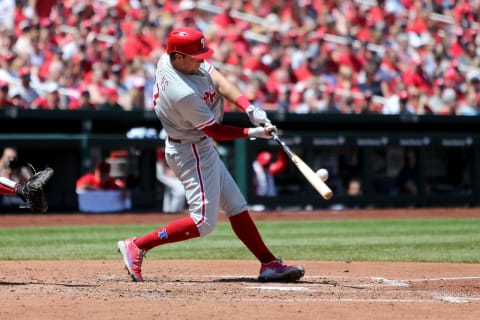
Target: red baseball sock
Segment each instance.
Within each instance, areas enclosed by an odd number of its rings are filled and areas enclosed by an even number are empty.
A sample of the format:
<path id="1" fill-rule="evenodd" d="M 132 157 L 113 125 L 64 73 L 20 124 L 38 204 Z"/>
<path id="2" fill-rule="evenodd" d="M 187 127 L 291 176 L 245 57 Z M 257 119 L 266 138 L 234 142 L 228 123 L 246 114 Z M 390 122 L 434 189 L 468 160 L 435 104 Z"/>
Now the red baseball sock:
<path id="1" fill-rule="evenodd" d="M 188 239 L 195 238 L 200 236 L 197 226 L 193 219 L 189 217 L 177 220 L 170 223 L 166 226 L 156 230 L 146 235 L 136 239 L 135 243 L 139 249 L 146 251 L 150 250 L 154 247 L 168 243 L 183 241 Z"/>
<path id="2" fill-rule="evenodd" d="M 229 218 L 232 228 L 237 236 L 246 246 L 257 258 L 260 262 L 265 263 L 271 262 L 277 258 L 270 252 L 270 251 L 265 244 L 259 233 L 257 228 L 250 215 L 247 209 L 239 214 Z"/>

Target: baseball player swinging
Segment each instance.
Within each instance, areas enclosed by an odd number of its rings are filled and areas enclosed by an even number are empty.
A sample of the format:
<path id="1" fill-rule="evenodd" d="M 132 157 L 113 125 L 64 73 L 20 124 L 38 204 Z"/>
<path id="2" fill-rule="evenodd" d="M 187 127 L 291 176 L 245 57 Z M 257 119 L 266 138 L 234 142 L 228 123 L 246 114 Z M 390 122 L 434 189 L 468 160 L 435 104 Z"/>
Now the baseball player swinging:
<path id="1" fill-rule="evenodd" d="M 235 85 L 230 82 L 210 64 L 205 59 L 212 56 L 213 50 L 206 45 L 204 35 L 194 28 L 181 27 L 173 30 L 169 33 L 167 41 L 167 52 L 161 56 L 157 65 L 156 78 L 154 85 L 154 109 L 167 135 L 165 150 L 166 161 L 181 181 L 185 189 L 190 216 L 174 221 L 159 229 L 140 237 L 131 237 L 118 242 L 118 248 L 128 272 L 135 281 L 143 281 L 141 269 L 145 253 L 156 246 L 208 235 L 216 227 L 219 211 L 223 210 L 228 218 L 235 234 L 261 263 L 258 279 L 262 281 L 296 281 L 304 275 L 304 267 L 287 265 L 268 249 L 249 213 L 246 201 L 231 175 L 220 158 L 212 140 L 229 140 L 252 137 L 268 139 L 272 138 L 270 132 L 277 132 L 277 128 L 271 124 L 264 111 L 251 104 Z M 250 120 L 255 127 L 245 128 L 221 124 L 224 112 L 224 98 L 233 103 L 246 112 Z"/>

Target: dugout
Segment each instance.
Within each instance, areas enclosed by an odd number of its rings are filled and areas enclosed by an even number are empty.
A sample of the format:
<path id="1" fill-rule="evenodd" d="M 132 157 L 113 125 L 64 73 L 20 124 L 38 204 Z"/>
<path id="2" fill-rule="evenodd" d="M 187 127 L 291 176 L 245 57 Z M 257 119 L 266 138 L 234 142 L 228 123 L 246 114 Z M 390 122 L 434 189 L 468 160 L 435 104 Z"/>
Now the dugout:
<path id="1" fill-rule="evenodd" d="M 271 208 L 298 208 L 309 209 L 324 208 L 389 207 L 478 206 L 480 191 L 480 163 L 478 118 L 461 116 L 411 116 L 407 118 L 380 115 L 280 114 L 272 113 L 268 115 L 283 132 L 282 139 L 315 170 L 321 167 L 328 168 L 330 175 L 328 182 L 335 193 L 330 201 L 323 200 L 292 165 L 278 179 L 279 197 L 256 197 L 253 192 L 251 163 L 259 150 L 275 150 L 278 146 L 274 140 L 244 139 L 219 143 L 219 149 L 223 159 L 251 204 L 262 204 Z M 119 170 L 131 174 L 133 211 L 154 211 L 159 209 L 159 187 L 155 179 L 156 148 L 163 142 L 153 133 L 160 132 L 160 124 L 153 111 L 102 111 L 22 110 L 0 109 L 0 147 L 17 146 L 20 157 L 31 162 L 38 168 L 49 165 L 56 169 L 56 175 L 47 189 L 50 211 L 76 211 L 77 207 L 74 182 L 79 175 L 92 169 L 96 159 L 108 157 Z M 404 155 L 407 151 L 415 153 L 417 194 L 400 193 L 396 184 L 396 177 L 404 162 Z M 249 126 L 248 118 L 242 113 L 227 113 L 224 122 L 228 124 Z"/>

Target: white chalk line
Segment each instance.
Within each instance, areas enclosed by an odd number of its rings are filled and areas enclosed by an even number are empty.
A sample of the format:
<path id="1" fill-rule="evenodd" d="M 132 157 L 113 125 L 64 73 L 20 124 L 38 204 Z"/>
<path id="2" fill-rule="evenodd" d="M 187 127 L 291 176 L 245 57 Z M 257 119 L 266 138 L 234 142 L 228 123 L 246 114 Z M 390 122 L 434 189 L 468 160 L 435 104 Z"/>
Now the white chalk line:
<path id="1" fill-rule="evenodd" d="M 250 287 L 248 286 L 245 288 L 250 289 L 270 290 L 281 291 L 312 291 L 312 289 L 306 287 L 288 286 L 252 286 Z"/>
<path id="2" fill-rule="evenodd" d="M 480 276 L 467 276 L 459 277 L 461 276 L 451 277 L 423 278 L 405 279 L 392 279 L 381 277 L 356 277 L 334 276 L 305 276 L 301 279 L 364 279 L 373 280 L 380 284 L 358 284 L 358 286 L 408 286 L 409 281 L 410 282 L 441 281 L 473 280 L 480 280 Z M 257 278 L 257 275 L 249 275 L 245 276 L 233 275 L 183 275 L 184 277 L 197 278 L 214 278 L 229 279 L 252 278 Z"/>
<path id="3" fill-rule="evenodd" d="M 440 302 L 459 303 L 480 302 L 480 298 L 470 297 L 447 296 L 436 294 L 430 291 L 417 291 L 416 293 L 420 295 L 432 296 L 432 299 L 394 299 L 360 298 L 337 298 L 339 299 L 331 298 L 308 298 L 307 301 L 313 300 L 318 302 L 327 301 L 363 302 L 395 302 L 399 303 L 420 302 Z M 275 291 L 290 291 L 319 292 L 321 291 L 305 287 L 277 286 L 247 286 L 246 289 L 251 289 Z M 385 294 L 412 294 L 412 291 L 401 290 L 403 291 L 385 292 Z M 302 301 L 306 300 L 302 298 L 297 298 L 294 300 Z M 350 293 L 357 293 L 359 292 L 351 289 Z M 348 292 L 342 291 L 342 294 L 348 294 Z M 284 301 L 289 301 L 284 299 L 278 299 Z"/>
<path id="4" fill-rule="evenodd" d="M 468 303 L 470 299 L 461 298 L 461 297 L 446 296 L 445 296 L 438 297 L 439 300 L 447 302 L 456 303 Z"/>
<path id="5" fill-rule="evenodd" d="M 480 302 L 480 297 L 462 297 L 438 295 L 433 292 L 426 292 L 433 295 L 434 299 L 390 299 L 346 298 L 310 298 L 306 299 L 300 298 L 291 299 L 291 301 L 316 302 L 367 302 L 390 303 L 427 303 L 440 302 L 459 303 Z M 351 279 L 366 279 L 375 281 L 377 284 L 367 284 L 363 283 L 353 284 L 349 284 L 349 287 L 355 287 L 359 288 L 368 287 L 408 287 L 410 282 L 441 281 L 472 280 L 476 280 L 480 278 L 475 276 L 457 277 L 420 278 L 398 280 L 379 277 L 353 277 L 331 276 L 306 276 L 302 279 L 342 279 L 346 280 Z M 308 287 L 293 284 L 264 285 L 254 286 L 245 286 L 246 289 L 286 291 L 295 291 L 314 292 L 319 291 Z M 256 276 L 220 275 L 183 275 L 189 277 L 233 279 L 244 278 L 256 278 Z M 262 301 L 262 299 L 257 299 L 248 299 L 248 301 Z M 288 303 L 289 299 L 277 299 Z M 314 285 L 326 285 L 324 283 L 313 284 Z M 309 286 L 313 285 L 308 283 Z M 395 293 L 399 293 L 397 290 Z"/>
<path id="6" fill-rule="evenodd" d="M 368 277 L 365 279 L 369 279 L 380 282 L 381 286 L 385 284 L 389 286 L 395 286 L 393 287 L 404 286 L 409 286 L 409 284 L 402 280 L 395 280 L 379 277 Z"/>
<path id="7" fill-rule="evenodd" d="M 250 298 L 246 299 L 242 298 L 242 301 L 252 302 L 267 301 L 265 300 L 272 301 L 291 302 L 295 303 L 302 302 L 315 302 L 342 303 L 347 302 L 370 303 L 374 302 L 381 303 L 442 303 L 447 302 L 436 299 L 380 299 L 342 298 L 299 298 L 289 299 L 267 298 Z"/>
<path id="8" fill-rule="evenodd" d="M 464 277 L 449 277 L 429 278 L 422 278 L 405 280 L 401 280 L 399 281 L 411 282 L 415 282 L 434 281 L 447 281 L 466 280 L 475 280 L 480 279 L 480 276 L 466 276 Z"/>

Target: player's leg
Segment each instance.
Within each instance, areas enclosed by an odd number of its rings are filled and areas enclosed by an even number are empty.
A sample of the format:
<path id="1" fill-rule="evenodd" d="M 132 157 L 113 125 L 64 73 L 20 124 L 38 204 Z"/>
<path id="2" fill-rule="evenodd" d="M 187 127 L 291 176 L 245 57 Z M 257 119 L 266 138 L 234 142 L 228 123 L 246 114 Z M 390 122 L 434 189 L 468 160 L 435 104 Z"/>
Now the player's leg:
<path id="1" fill-rule="evenodd" d="M 304 268 L 300 266 L 291 266 L 284 263 L 279 259 L 273 255 L 264 242 L 257 228 L 248 211 L 246 201 L 228 170 L 225 167 L 222 171 L 222 178 L 221 183 L 222 189 L 221 206 L 225 211 L 235 234 L 261 263 L 259 280 L 266 281 L 295 281 L 301 278 L 304 274 Z"/>
<path id="2" fill-rule="evenodd" d="M 182 177 L 185 194 L 189 207 L 190 217 L 171 222 L 166 226 L 135 240 L 136 245 L 142 250 L 147 251 L 157 246 L 168 243 L 182 241 L 195 237 L 208 235 L 214 229 L 217 223 L 220 203 L 220 193 L 219 186 L 220 172 L 217 168 L 223 164 L 216 154 L 211 154 L 212 150 L 205 146 L 195 144 L 189 145 L 190 153 L 183 150 L 183 161 L 172 163 L 171 167 L 178 176 Z M 169 159 L 169 154 L 166 155 L 167 159 Z"/>
<path id="3" fill-rule="evenodd" d="M 221 207 L 225 212 L 230 221 L 233 230 L 237 236 L 255 256 L 260 262 L 269 262 L 276 259 L 275 257 L 270 251 L 265 244 L 250 216 L 245 198 L 239 189 L 233 178 L 222 162 L 221 167 Z"/>
<path id="4" fill-rule="evenodd" d="M 169 243 L 184 241 L 193 238 L 199 237 L 200 235 L 196 222 L 190 217 L 175 220 L 162 227 L 140 237 L 132 237 L 118 241 L 117 245 L 119 250 L 122 255 L 125 266 L 128 272 L 132 277 L 134 281 L 143 281 L 142 268 L 143 258 L 147 252 L 155 247 Z"/>
<path id="5" fill-rule="evenodd" d="M 217 223 L 220 198 L 218 164 L 215 160 L 217 156 L 214 150 L 210 146 L 193 144 L 189 145 L 176 146 L 175 150 L 170 153 L 167 145 L 166 159 L 178 158 L 180 154 L 183 161 L 170 161 L 169 165 L 175 172 L 177 176 L 182 177 L 182 182 L 185 188 L 187 202 L 189 206 L 190 217 L 184 218 L 171 222 L 167 225 L 138 238 L 132 237 L 118 242 L 118 247 L 123 257 L 126 268 L 135 281 L 143 281 L 141 270 L 143 258 L 148 250 L 164 244 L 182 241 L 206 235 L 214 229 Z"/>
<path id="6" fill-rule="evenodd" d="M 193 219 L 189 217 L 180 219 L 171 222 L 165 226 L 139 238 L 133 237 L 118 241 L 117 245 L 119 250 L 122 255 L 125 266 L 134 281 L 143 281 L 142 270 L 141 270 L 144 257 L 148 250 L 160 245 L 170 243 L 182 241 L 193 238 L 198 237 L 199 235 L 198 229 Z"/>

